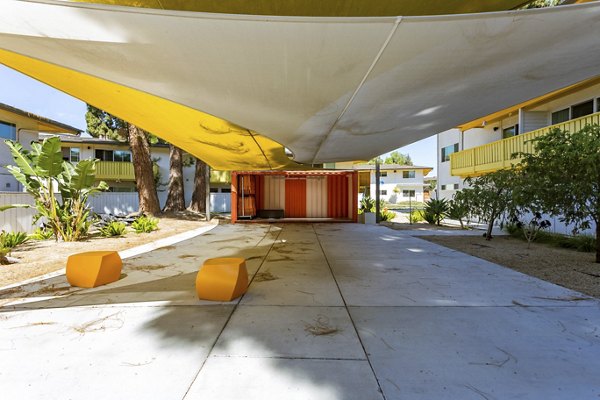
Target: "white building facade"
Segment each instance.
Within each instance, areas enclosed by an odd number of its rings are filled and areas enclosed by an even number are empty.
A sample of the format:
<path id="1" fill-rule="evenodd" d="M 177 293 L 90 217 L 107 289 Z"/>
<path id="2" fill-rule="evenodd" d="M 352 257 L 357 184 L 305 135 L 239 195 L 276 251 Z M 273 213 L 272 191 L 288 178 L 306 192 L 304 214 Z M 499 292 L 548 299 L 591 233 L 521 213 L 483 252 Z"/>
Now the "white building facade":
<path id="1" fill-rule="evenodd" d="M 426 201 L 424 177 L 433 169 L 429 167 L 415 166 L 409 166 L 386 164 L 380 164 L 380 198 L 388 203 L 394 204 L 412 201 L 421 202 Z M 374 165 L 358 165 L 354 168 L 358 170 L 369 170 L 370 174 L 370 194 L 374 199 L 376 192 L 376 174 Z"/>
<path id="2" fill-rule="evenodd" d="M 583 127 L 587 122 L 599 121 L 600 105 L 600 79 L 594 79 L 546 95 L 541 97 L 468 123 L 461 127 L 442 132 L 437 135 L 437 163 L 438 177 L 437 192 L 440 198 L 451 199 L 456 191 L 465 188 L 464 179 L 467 175 L 455 166 L 453 175 L 453 168 L 450 158 L 450 154 L 461 151 L 472 149 L 479 151 L 476 156 L 473 152 L 473 168 L 480 168 L 479 173 L 474 169 L 476 176 L 498 168 L 486 170 L 485 163 L 490 162 L 484 155 L 486 145 L 493 146 L 503 140 L 559 124 L 569 123 L 573 120 L 574 127 Z M 572 229 L 559 222 L 559 218 L 554 218 L 554 231 L 562 233 L 571 233 Z M 504 154 L 505 159 L 511 155 Z"/>

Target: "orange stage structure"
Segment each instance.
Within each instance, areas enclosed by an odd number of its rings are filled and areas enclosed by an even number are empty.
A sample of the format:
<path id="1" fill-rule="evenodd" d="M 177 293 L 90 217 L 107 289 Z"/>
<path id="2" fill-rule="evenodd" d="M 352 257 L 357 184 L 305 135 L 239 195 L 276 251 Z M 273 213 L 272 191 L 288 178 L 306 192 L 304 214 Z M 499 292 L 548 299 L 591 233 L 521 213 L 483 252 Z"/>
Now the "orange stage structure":
<path id="1" fill-rule="evenodd" d="M 357 222 L 358 206 L 358 171 L 272 171 L 232 172 L 231 200 L 232 208 L 231 218 L 233 223 L 244 220 L 268 220 L 275 219 L 285 221 L 314 221 Z"/>

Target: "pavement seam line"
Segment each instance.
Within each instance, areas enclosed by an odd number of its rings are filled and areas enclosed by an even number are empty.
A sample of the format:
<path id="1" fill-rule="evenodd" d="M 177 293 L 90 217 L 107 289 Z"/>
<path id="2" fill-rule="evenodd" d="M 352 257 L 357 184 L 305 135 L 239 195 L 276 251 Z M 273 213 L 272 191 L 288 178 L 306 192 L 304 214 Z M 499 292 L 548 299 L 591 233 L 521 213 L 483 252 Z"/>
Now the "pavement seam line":
<path id="1" fill-rule="evenodd" d="M 344 304 L 344 308 L 346 311 L 348 316 L 357 336 L 359 342 L 361 346 L 367 362 L 372 372 L 374 378 L 377 384 L 378 390 L 383 400 L 386 400 L 385 392 L 384 394 L 381 384 L 376 374 L 369 355 L 366 350 L 365 346 L 356 326 L 355 322 L 351 314 L 346 301 L 340 287 L 328 258 L 327 254 L 325 252 L 318 234 L 313 223 L 311 226 L 316 237 L 322 252 L 324 256 L 333 279 Z"/>
<path id="2" fill-rule="evenodd" d="M 245 295 L 245 292 L 237 301 L 233 306 L 232 310 L 220 331 L 213 342 L 207 355 L 197 372 L 191 381 L 185 393 L 181 399 L 184 400 L 188 395 L 194 383 L 203 369 L 214 350 L 215 347 L 221 336 L 231 320 L 234 314 L 241 302 Z M 259 272 L 266 260 L 274 245 L 277 241 L 283 229 L 281 229 L 277 236 L 273 241 L 261 263 L 252 278 L 248 284 L 249 288 L 255 277 L 258 272 Z M 273 225 L 269 225 L 269 228 L 259 243 L 266 237 L 270 234 L 272 226 Z"/>

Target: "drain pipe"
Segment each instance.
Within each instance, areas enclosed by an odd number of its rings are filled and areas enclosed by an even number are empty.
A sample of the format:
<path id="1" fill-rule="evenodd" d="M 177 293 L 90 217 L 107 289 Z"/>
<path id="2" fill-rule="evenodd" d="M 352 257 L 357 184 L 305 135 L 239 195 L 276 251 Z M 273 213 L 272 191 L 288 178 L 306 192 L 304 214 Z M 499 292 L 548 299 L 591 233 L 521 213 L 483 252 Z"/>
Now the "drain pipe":
<path id="1" fill-rule="evenodd" d="M 205 207 L 206 211 L 205 213 L 207 222 L 211 220 L 210 207 L 210 202 L 211 198 L 210 187 L 211 167 L 207 165 L 206 169 L 205 167 L 206 173 L 206 177 L 205 175 L 206 182 L 206 186 L 205 184 L 206 189 L 205 198 Z"/>

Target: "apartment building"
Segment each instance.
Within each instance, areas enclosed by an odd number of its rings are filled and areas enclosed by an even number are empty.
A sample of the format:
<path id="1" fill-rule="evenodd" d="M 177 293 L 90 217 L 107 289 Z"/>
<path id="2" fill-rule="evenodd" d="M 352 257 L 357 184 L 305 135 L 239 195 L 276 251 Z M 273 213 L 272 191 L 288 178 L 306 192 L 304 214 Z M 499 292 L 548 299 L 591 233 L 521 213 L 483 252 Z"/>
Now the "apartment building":
<path id="1" fill-rule="evenodd" d="M 463 179 L 469 176 L 476 176 L 508 167 L 519 160 L 512 159 L 511 154 L 533 150 L 529 140 L 554 128 L 572 131 L 580 129 L 587 124 L 600 123 L 600 77 L 579 83 L 480 118 L 437 135 L 438 145 L 437 157 L 438 175 L 438 193 L 440 198 L 451 198 L 456 191 L 464 187 Z"/>
<path id="2" fill-rule="evenodd" d="M 515 153 L 533 151 L 533 145 L 530 140 L 555 128 L 571 132 L 576 131 L 589 124 L 600 124 L 600 77 L 576 84 L 483 117 L 437 135 L 438 146 L 438 182 L 437 191 L 440 198 L 450 199 L 456 191 L 465 187 L 464 178 L 471 176 L 477 176 L 509 167 L 520 160 L 512 157 Z M 567 234 L 572 233 L 572 228 L 560 222 L 560 218 L 556 217 L 553 221 L 552 231 Z"/>
<path id="3" fill-rule="evenodd" d="M 13 164 L 13 159 L 9 149 L 3 140 L 13 140 L 19 142 L 25 149 L 31 149 L 31 143 L 37 141 L 41 132 L 52 133 L 61 133 L 75 135 L 81 132 L 79 129 L 60 122 L 56 121 L 1 103 L 0 105 L 0 191 L 22 191 L 21 185 L 17 181 L 4 166 Z"/>

